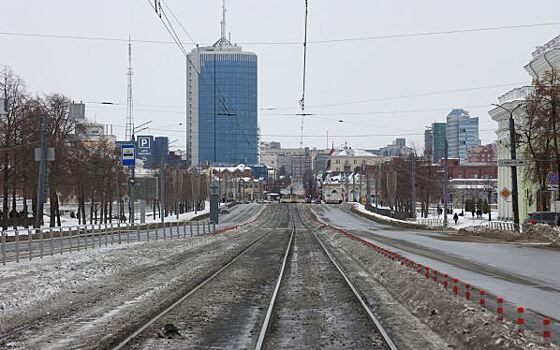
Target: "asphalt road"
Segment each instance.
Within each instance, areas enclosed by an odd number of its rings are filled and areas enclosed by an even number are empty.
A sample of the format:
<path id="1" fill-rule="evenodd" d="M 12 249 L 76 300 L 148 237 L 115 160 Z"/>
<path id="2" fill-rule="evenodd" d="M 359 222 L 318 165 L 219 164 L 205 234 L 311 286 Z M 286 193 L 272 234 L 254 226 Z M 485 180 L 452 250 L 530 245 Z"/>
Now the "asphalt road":
<path id="1" fill-rule="evenodd" d="M 560 321 L 560 274 L 557 269 L 560 264 L 560 252 L 537 247 L 511 243 L 466 241 L 455 234 L 434 231 L 416 230 L 380 224 L 351 212 L 349 208 L 343 205 L 310 205 L 313 212 L 323 221 L 347 230 L 379 245 L 400 253 L 409 258 L 438 270 L 442 273 L 447 273 L 480 288 L 484 288 L 491 293 L 502 296 L 512 305 L 521 305 L 538 313 Z"/>

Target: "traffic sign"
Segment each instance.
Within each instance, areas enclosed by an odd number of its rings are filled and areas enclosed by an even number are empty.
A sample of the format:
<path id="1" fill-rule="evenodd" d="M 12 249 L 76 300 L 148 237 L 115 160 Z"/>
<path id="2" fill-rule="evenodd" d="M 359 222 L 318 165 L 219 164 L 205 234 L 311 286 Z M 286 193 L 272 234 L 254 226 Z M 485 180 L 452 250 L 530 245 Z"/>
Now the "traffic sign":
<path id="1" fill-rule="evenodd" d="M 505 187 L 500 191 L 500 195 L 506 200 L 511 196 L 511 191 L 506 187 Z"/>
<path id="2" fill-rule="evenodd" d="M 121 145 L 121 160 L 122 166 L 132 167 L 135 166 L 135 145 L 133 144 L 125 144 Z"/>
<path id="3" fill-rule="evenodd" d="M 498 160 L 498 166 L 503 167 L 509 167 L 524 166 L 527 164 L 526 160 L 520 159 L 514 159 L 516 160 L 508 159 L 500 159 L 502 160 Z"/>
<path id="4" fill-rule="evenodd" d="M 53 147 L 48 147 L 47 150 L 46 161 L 54 161 L 55 159 L 55 151 Z M 41 161 L 42 156 L 41 152 L 41 148 L 35 148 L 34 153 L 35 157 L 35 161 Z"/>
<path id="5" fill-rule="evenodd" d="M 7 100 L 2 98 L 0 98 L 0 114 L 6 114 L 8 113 L 7 109 Z"/>
<path id="6" fill-rule="evenodd" d="M 146 136 L 138 136 L 137 139 L 138 147 L 141 149 L 150 149 L 151 147 L 151 141 L 152 137 Z"/>

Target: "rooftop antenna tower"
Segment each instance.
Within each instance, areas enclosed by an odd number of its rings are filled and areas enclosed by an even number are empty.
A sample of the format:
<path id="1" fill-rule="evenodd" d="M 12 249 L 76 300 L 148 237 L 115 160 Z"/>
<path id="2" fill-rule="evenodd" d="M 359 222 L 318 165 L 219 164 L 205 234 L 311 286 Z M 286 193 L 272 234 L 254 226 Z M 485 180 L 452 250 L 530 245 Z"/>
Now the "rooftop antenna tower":
<path id="1" fill-rule="evenodd" d="M 129 65 L 127 71 L 128 80 L 127 93 L 126 123 L 125 128 L 125 140 L 132 140 L 134 132 L 133 105 L 133 90 L 132 79 L 133 75 L 132 60 L 132 43 L 129 35 L 128 53 L 129 61 Z"/>
<path id="2" fill-rule="evenodd" d="M 223 0 L 223 15 L 221 23 L 221 39 L 227 39 L 226 35 L 226 0 Z"/>

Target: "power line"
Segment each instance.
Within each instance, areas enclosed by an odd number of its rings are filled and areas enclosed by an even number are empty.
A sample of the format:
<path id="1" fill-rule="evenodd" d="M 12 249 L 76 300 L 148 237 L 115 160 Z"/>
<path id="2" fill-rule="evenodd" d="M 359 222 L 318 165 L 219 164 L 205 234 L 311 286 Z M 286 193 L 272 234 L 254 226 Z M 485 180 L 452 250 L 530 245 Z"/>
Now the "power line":
<path id="1" fill-rule="evenodd" d="M 357 37 L 338 38 L 310 41 L 307 42 L 314 45 L 321 44 L 383 40 L 405 38 L 426 37 L 458 34 L 508 30 L 515 29 L 527 29 L 560 25 L 560 22 L 546 22 L 542 23 L 538 23 L 514 25 L 484 27 L 428 32 L 414 32 L 399 34 L 392 34 L 375 36 Z M 126 38 L 109 37 L 99 36 L 85 36 L 73 34 L 51 34 L 24 32 L 13 32 L 1 31 L 0 35 L 6 36 L 55 39 L 76 40 L 116 43 L 129 42 Z M 301 45 L 301 42 L 293 41 L 247 41 L 238 43 L 241 45 Z M 149 39 L 134 39 L 133 43 L 158 44 L 178 44 L 174 41 Z M 190 42 L 183 41 L 179 42 L 184 45 L 196 45 L 194 40 Z"/>
<path id="2" fill-rule="evenodd" d="M 453 93 L 473 91 L 521 85 L 530 86 L 526 84 L 517 82 L 519 83 L 507 83 L 492 85 L 437 91 L 398 95 L 372 99 L 352 101 L 343 101 L 331 104 L 315 105 L 310 107 L 317 108 L 346 105 L 361 104 L 369 102 L 380 102 L 417 97 L 423 97 L 427 96 L 449 94 Z M 401 111 L 396 110 L 394 111 L 354 112 L 332 112 L 328 114 L 324 113 L 319 113 L 322 115 L 340 115 L 363 114 L 381 114 L 400 113 Z M 146 107 L 184 109 L 186 106 L 164 105 L 142 105 L 138 104 L 135 106 Z M 264 111 L 276 111 L 294 109 L 294 107 L 260 107 L 259 110 Z M 421 109 L 409 111 L 406 110 L 402 111 L 403 113 L 422 112 L 427 112 L 448 109 L 446 108 L 435 108 L 431 109 Z M 85 102 L 106 106 L 104 105 L 125 105 L 120 103 L 87 102 Z M 464 107 L 467 108 L 477 108 L 486 107 L 490 105 L 480 105 L 476 106 Z M 291 113 L 286 113 L 282 114 L 278 113 L 277 115 L 295 115 Z M 154 110 L 158 112 L 162 110 Z"/>

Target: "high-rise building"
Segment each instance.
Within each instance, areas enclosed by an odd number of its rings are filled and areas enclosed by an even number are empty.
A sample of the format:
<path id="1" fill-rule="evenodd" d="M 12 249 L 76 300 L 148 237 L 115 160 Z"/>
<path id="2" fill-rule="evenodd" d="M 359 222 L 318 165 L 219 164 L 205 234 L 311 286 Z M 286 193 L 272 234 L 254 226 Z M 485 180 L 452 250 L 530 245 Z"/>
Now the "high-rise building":
<path id="1" fill-rule="evenodd" d="M 430 127 L 426 127 L 424 135 L 424 158 L 431 161 L 432 157 L 432 147 L 433 141 L 432 128 Z"/>
<path id="2" fill-rule="evenodd" d="M 431 128 L 432 138 L 432 149 L 431 153 L 432 159 L 432 163 L 439 163 L 441 159 L 445 158 L 445 147 L 447 128 L 447 124 L 440 122 L 433 123 Z"/>
<path id="3" fill-rule="evenodd" d="M 460 160 L 466 160 L 467 156 L 467 149 L 478 146 L 482 143 L 479 138 L 479 118 L 470 116 L 469 112 L 462 109 L 454 109 L 447 115 L 447 129 L 448 151 L 448 158 L 456 158 Z"/>
<path id="4" fill-rule="evenodd" d="M 258 124 L 257 55 L 251 52 L 243 51 L 240 46 L 232 44 L 226 37 L 226 10 L 224 5 L 220 39 L 210 47 L 195 47 L 188 56 L 187 78 L 187 157 L 190 164 L 208 163 L 229 165 L 242 164 L 258 164 Z"/>

